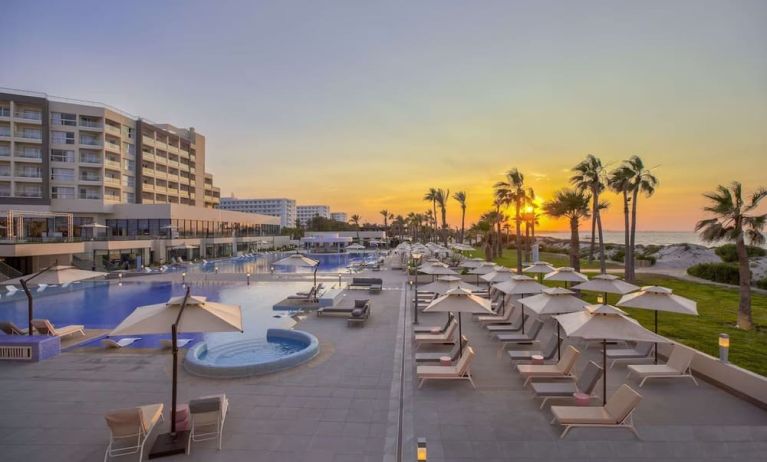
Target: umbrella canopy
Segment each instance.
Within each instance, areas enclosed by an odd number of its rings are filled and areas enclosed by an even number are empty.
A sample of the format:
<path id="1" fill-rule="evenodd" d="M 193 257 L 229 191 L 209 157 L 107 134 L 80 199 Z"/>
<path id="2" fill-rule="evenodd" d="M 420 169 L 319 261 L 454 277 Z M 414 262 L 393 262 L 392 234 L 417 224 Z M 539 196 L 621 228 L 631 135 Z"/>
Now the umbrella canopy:
<path id="1" fill-rule="evenodd" d="M 583 311 L 554 316 L 567 335 L 571 337 L 577 337 L 587 340 L 602 340 L 603 358 L 603 403 L 606 403 L 606 340 L 619 340 L 643 342 L 668 343 L 668 340 L 642 327 L 637 321 L 630 318 L 621 310 L 609 305 L 590 305 Z"/>
<path id="2" fill-rule="evenodd" d="M 544 276 L 545 280 L 555 281 L 574 282 L 583 282 L 588 281 L 588 277 L 581 273 L 577 272 L 571 267 L 560 267 L 549 273 Z"/>
<path id="3" fill-rule="evenodd" d="M 609 274 L 600 274 L 593 277 L 591 280 L 584 282 L 572 287 L 572 289 L 603 293 L 605 294 L 609 293 L 621 295 L 636 291 L 639 287 L 621 280 L 617 276 Z"/>
<path id="4" fill-rule="evenodd" d="M 83 270 L 79 269 L 73 266 L 54 266 L 39 274 L 30 281 L 30 286 L 35 285 L 69 284 L 73 282 L 97 278 L 106 276 L 108 273 Z M 14 285 L 20 283 L 21 279 L 29 279 L 30 275 L 24 276 L 4 281 L 2 285 Z"/>
<path id="5" fill-rule="evenodd" d="M 485 262 L 480 265 L 474 268 L 469 271 L 469 274 L 484 275 L 496 271 L 496 265 L 491 262 Z"/>
<path id="6" fill-rule="evenodd" d="M 696 301 L 673 294 L 672 289 L 656 286 L 645 286 L 640 289 L 640 291 L 623 296 L 617 305 L 623 307 L 647 309 L 693 315 L 698 315 Z"/>
<path id="7" fill-rule="evenodd" d="M 88 223 L 90 224 L 84 224 L 79 226 L 82 228 L 102 229 L 107 229 L 108 227 L 104 225 L 96 223 Z"/>
<path id="8" fill-rule="evenodd" d="M 497 267 L 494 271 L 480 276 L 480 278 L 490 283 L 497 283 L 506 281 L 510 281 L 515 274 L 517 274 L 510 269 L 505 267 Z"/>
<path id="9" fill-rule="evenodd" d="M 459 251 L 471 251 L 476 250 L 471 246 L 466 244 L 460 243 L 454 243 L 449 246 L 452 248 Z"/>
<path id="10" fill-rule="evenodd" d="M 190 296 L 182 317 L 178 325 L 178 331 L 187 333 L 212 332 L 243 332 L 241 306 L 233 305 L 227 305 L 207 301 L 206 297 L 198 296 Z M 116 327 L 109 335 L 165 334 L 170 332 L 171 327 L 177 319 L 184 296 L 171 298 L 168 302 L 140 307 L 135 310 Z"/>
<path id="11" fill-rule="evenodd" d="M 562 288 L 546 288 L 539 294 L 519 299 L 519 303 L 538 315 L 555 315 L 581 311 L 590 304 L 575 296 L 573 291 Z"/>
<path id="12" fill-rule="evenodd" d="M 319 261 L 311 259 L 303 255 L 299 254 L 293 254 L 289 256 L 276 261 L 272 264 L 276 265 L 280 265 L 296 267 L 313 267 L 318 265 Z"/>
<path id="13" fill-rule="evenodd" d="M 479 267 L 480 266 L 485 262 L 483 259 L 479 258 L 475 258 L 473 259 L 465 259 L 460 262 L 460 266 L 464 268 L 470 269 Z"/>
<path id="14" fill-rule="evenodd" d="M 494 288 L 508 295 L 528 295 L 537 294 L 543 292 L 547 287 L 538 283 L 528 276 L 514 274 L 510 279 L 493 285 Z"/>
<path id="15" fill-rule="evenodd" d="M 444 295 L 433 300 L 423 311 L 426 312 L 451 312 L 459 314 L 459 345 L 461 344 L 462 332 L 461 313 L 470 313 L 493 314 L 490 300 L 474 295 L 469 291 L 462 288 L 457 288 L 447 291 Z"/>
<path id="16" fill-rule="evenodd" d="M 532 265 L 527 267 L 523 269 L 523 272 L 528 273 L 543 274 L 547 274 L 555 271 L 556 270 L 552 265 L 547 262 L 543 261 L 535 261 Z"/>
<path id="17" fill-rule="evenodd" d="M 362 245 L 358 244 L 352 244 L 348 246 L 347 245 L 346 249 L 351 250 L 361 250 L 366 248 Z"/>
<path id="18" fill-rule="evenodd" d="M 476 291 L 480 289 L 476 286 L 465 282 L 459 277 L 455 276 L 443 276 L 438 278 L 434 281 L 420 288 L 423 292 L 432 292 L 440 294 L 444 294 L 448 291 L 459 287 L 469 291 Z"/>
<path id="19" fill-rule="evenodd" d="M 457 273 L 449 268 L 445 265 L 441 263 L 436 263 L 431 265 L 419 267 L 418 271 L 424 274 L 433 275 L 457 275 Z"/>

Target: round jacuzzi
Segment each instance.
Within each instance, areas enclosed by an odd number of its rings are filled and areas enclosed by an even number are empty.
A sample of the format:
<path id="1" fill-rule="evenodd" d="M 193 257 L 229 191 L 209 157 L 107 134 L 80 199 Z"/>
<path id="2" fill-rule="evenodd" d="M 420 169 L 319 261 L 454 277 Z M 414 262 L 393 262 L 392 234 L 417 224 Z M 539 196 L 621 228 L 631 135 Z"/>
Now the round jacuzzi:
<path id="1" fill-rule="evenodd" d="M 319 351 L 319 344 L 317 338 L 313 335 L 303 331 L 283 329 L 268 329 L 266 338 L 250 339 L 232 342 L 216 346 L 209 349 L 206 342 L 200 342 L 188 351 L 184 365 L 185 369 L 192 374 L 205 377 L 228 378 L 243 377 L 266 374 L 283 370 L 294 367 L 312 359 Z"/>

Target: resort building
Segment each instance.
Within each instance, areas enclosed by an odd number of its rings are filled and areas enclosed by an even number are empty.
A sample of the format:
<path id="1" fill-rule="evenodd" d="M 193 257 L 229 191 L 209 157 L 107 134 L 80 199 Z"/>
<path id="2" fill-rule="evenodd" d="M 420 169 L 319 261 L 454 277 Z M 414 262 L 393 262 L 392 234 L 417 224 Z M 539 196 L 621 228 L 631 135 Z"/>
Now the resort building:
<path id="1" fill-rule="evenodd" d="M 337 221 L 346 223 L 347 221 L 348 223 L 348 214 L 345 212 L 332 212 L 331 215 L 331 219 Z"/>
<path id="2" fill-rule="evenodd" d="M 330 211 L 330 207 L 326 205 L 300 205 L 296 207 L 297 218 L 302 226 L 306 226 L 307 222 L 316 216 L 329 219 L 331 218 Z"/>
<path id="3" fill-rule="evenodd" d="M 297 215 L 296 200 L 285 198 L 257 198 L 241 199 L 233 196 L 228 198 L 222 198 L 219 207 L 221 209 L 272 216 L 280 218 L 280 226 L 285 227 L 295 227 Z"/>
<path id="4" fill-rule="evenodd" d="M 325 248 L 335 248 L 341 252 L 346 246 L 356 242 L 366 246 L 367 247 L 384 245 L 387 241 L 386 231 L 307 231 L 301 241 L 301 246 L 308 249 Z"/>
<path id="5" fill-rule="evenodd" d="M 103 104 L 52 97 L 45 94 L 0 88 L 0 214 L 0 258 L 16 270 L 28 272 L 55 261 L 61 264 L 86 261 L 82 266 L 101 267 L 100 255 L 110 254 L 110 261 L 119 253 L 130 266 L 171 261 L 170 257 L 207 258 L 226 255 L 264 245 L 262 236 L 273 236 L 279 233 L 280 219 L 271 216 L 219 211 L 220 191 L 213 183 L 213 176 L 205 171 L 205 137 L 193 128 L 183 129 L 172 125 L 155 123 Z M 141 255 L 137 262 L 133 255 Z"/>

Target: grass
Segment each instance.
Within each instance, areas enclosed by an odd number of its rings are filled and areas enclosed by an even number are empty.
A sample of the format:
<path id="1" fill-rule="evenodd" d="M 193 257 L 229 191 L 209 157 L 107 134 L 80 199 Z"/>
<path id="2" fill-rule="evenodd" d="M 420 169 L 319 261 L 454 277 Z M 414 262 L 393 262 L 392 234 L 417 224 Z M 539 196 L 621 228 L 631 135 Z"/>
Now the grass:
<path id="1" fill-rule="evenodd" d="M 540 252 L 539 256 L 540 260 L 546 261 L 556 267 L 570 266 L 569 256 L 565 254 L 544 252 Z M 495 262 L 506 267 L 515 268 L 517 263 L 517 255 L 515 249 L 504 249 L 502 257 L 495 259 Z M 581 259 L 581 269 L 599 269 L 599 261 L 595 260 L 589 263 L 587 259 Z M 466 254 L 471 258 L 479 257 L 484 259 L 484 253 L 480 250 L 475 250 Z M 607 268 L 614 268 L 623 266 L 607 260 Z"/>

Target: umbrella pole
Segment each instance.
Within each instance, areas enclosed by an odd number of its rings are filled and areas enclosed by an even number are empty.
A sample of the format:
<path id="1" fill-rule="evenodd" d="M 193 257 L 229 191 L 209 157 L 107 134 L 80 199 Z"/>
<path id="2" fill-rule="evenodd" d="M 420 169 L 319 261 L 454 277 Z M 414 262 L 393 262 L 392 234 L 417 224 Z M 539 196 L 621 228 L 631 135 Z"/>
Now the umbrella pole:
<path id="1" fill-rule="evenodd" d="M 459 340 L 458 338 L 459 344 L 459 359 L 462 355 L 462 350 L 463 346 L 462 339 L 462 321 L 461 312 L 459 312 Z"/>
<path id="2" fill-rule="evenodd" d="M 654 309 L 654 328 L 656 335 L 658 332 L 658 311 Z M 654 363 L 657 364 L 658 362 L 658 358 L 657 341 L 654 345 Z"/>
<path id="3" fill-rule="evenodd" d="M 603 369 L 603 405 L 607 404 L 606 403 L 606 399 L 607 377 L 607 373 L 606 350 L 606 339 L 603 339 L 602 346 L 603 359 L 602 363 Z"/>
<path id="4" fill-rule="evenodd" d="M 20 279 L 19 282 L 23 289 L 28 300 L 28 335 L 31 336 L 33 335 L 33 327 L 32 323 L 33 317 L 33 300 L 32 295 L 28 287 L 28 282 L 42 274 L 57 265 L 57 259 L 53 264 L 41 270 L 30 277 L 25 279 Z"/>
<path id="5" fill-rule="evenodd" d="M 560 329 L 560 325 L 558 321 L 557 322 L 557 359 L 560 360 L 561 358 L 561 342 Z"/>

